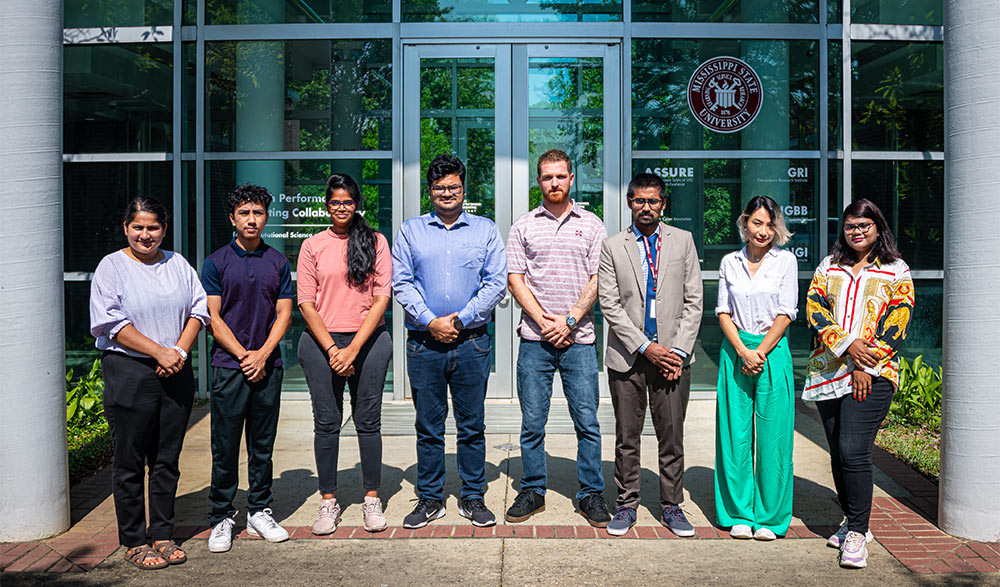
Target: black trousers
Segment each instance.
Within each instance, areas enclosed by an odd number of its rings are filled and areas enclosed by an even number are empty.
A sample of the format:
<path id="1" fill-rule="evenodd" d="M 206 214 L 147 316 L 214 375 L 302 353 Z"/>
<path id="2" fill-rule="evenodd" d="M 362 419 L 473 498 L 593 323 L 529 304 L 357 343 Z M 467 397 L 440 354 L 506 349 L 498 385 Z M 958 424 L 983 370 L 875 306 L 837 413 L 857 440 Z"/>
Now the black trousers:
<path id="1" fill-rule="evenodd" d="M 874 377 L 870 394 L 863 401 L 859 401 L 849 394 L 835 399 L 816 402 L 830 448 L 832 473 L 842 510 L 847 519 L 848 529 L 863 534 L 868 531 L 873 495 L 872 448 L 878 431 L 889 410 L 895 389 L 889 380 L 881 377 Z"/>
<path id="2" fill-rule="evenodd" d="M 314 420 L 314 447 L 320 493 L 332 493 L 337 489 L 339 445 L 343 416 L 344 386 L 348 388 L 354 422 L 359 444 L 363 483 L 366 492 L 380 488 L 382 459 L 381 416 L 382 393 L 392 352 L 391 338 L 385 327 L 378 327 L 362 347 L 354 362 L 355 373 L 348 377 L 338 375 L 329 366 L 326 354 L 306 329 L 299 339 L 298 358 L 303 369 L 311 397 Z M 336 345 L 342 349 L 351 343 L 356 333 L 330 333 Z"/>
<path id="3" fill-rule="evenodd" d="M 283 378 L 283 367 L 275 367 L 269 370 L 264 378 L 257 382 L 249 382 L 240 369 L 212 367 L 210 409 L 211 415 L 212 478 L 209 494 L 211 509 L 208 518 L 212 526 L 237 514 L 234 502 L 239 480 L 239 455 L 241 439 L 245 432 L 248 457 L 247 463 L 248 477 L 247 510 L 251 515 L 269 507 L 273 499 L 272 494 L 273 465 L 272 457 L 279 416 L 281 386 Z"/>
<path id="4" fill-rule="evenodd" d="M 144 497 L 145 472 L 148 465 L 148 503 L 149 515 L 148 534 L 154 540 L 166 540 L 172 536 L 174 525 L 174 505 L 179 474 L 178 462 L 193 402 L 195 388 L 193 372 L 188 361 L 177 374 L 164 379 L 155 374 L 156 360 L 134 358 L 120 353 L 106 352 L 101 359 L 105 383 L 104 404 L 113 444 L 112 481 L 120 544 L 129 548 L 147 543 L 146 504 Z"/>

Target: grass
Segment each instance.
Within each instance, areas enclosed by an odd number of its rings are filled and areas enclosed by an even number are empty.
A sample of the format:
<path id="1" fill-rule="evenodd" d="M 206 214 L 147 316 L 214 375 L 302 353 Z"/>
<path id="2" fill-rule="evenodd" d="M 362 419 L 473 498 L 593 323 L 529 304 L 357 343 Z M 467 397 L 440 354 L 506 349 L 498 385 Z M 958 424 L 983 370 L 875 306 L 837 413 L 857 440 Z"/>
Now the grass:
<path id="1" fill-rule="evenodd" d="M 940 431 L 916 425 L 899 420 L 890 416 L 879 431 L 876 441 L 877 445 L 936 483 L 940 472 Z"/>
<path id="2" fill-rule="evenodd" d="M 107 422 L 102 419 L 87 426 L 71 425 L 67 431 L 70 484 L 74 483 L 92 475 L 98 471 L 111 460 L 112 453 L 111 438 Z"/>

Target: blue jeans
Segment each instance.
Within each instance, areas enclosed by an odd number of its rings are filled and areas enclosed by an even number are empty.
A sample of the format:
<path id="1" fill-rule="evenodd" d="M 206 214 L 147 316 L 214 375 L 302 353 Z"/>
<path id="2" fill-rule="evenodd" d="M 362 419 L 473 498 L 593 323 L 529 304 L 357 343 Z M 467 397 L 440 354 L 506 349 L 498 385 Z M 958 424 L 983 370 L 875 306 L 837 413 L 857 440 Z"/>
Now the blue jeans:
<path id="1" fill-rule="evenodd" d="M 517 388 L 522 416 L 522 425 L 520 437 L 523 471 L 521 490 L 530 490 L 545 495 L 547 476 L 544 442 L 551 397 L 554 373 L 558 368 L 577 437 L 577 472 L 580 489 L 576 496 L 578 500 L 590 494 L 601 494 L 604 489 L 601 456 L 601 439 L 597 414 L 599 399 L 598 368 L 595 344 L 573 344 L 563 349 L 558 349 L 549 343 L 521 339 L 517 364 Z"/>
<path id="2" fill-rule="evenodd" d="M 422 499 L 440 501 L 444 500 L 445 460 L 444 435 L 448 409 L 447 394 L 450 387 L 455 412 L 458 472 L 462 483 L 460 494 L 461 499 L 482 498 L 486 486 L 484 404 L 490 368 L 490 336 L 485 334 L 459 342 L 444 344 L 428 338 L 410 336 L 406 343 L 407 367 L 416 414 L 417 454 L 417 495 Z"/>

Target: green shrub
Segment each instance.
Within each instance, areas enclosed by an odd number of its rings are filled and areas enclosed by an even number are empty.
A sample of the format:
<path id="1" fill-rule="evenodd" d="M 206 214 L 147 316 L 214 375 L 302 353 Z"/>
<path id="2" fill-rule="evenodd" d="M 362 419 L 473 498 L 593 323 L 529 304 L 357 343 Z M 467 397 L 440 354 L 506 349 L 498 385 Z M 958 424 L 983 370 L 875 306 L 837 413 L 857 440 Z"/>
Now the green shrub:
<path id="1" fill-rule="evenodd" d="M 899 386 L 890 408 L 890 415 L 893 419 L 914 425 L 927 427 L 935 431 L 940 431 L 942 379 L 941 367 L 935 369 L 924 363 L 922 355 L 917 357 L 911 362 L 904 358 L 900 359 L 900 377 Z"/>
<path id="2" fill-rule="evenodd" d="M 66 376 L 67 384 L 66 400 L 67 408 L 67 425 L 85 425 L 104 421 L 104 412 L 103 399 L 104 383 L 101 368 L 100 358 L 95 360 L 87 376 L 81 376 L 73 386 L 73 369 L 69 369 Z"/>
<path id="3" fill-rule="evenodd" d="M 108 423 L 104 420 L 85 426 L 70 425 L 67 430 L 70 483 L 74 483 L 95 473 L 110 461 L 112 456 L 112 446 Z"/>

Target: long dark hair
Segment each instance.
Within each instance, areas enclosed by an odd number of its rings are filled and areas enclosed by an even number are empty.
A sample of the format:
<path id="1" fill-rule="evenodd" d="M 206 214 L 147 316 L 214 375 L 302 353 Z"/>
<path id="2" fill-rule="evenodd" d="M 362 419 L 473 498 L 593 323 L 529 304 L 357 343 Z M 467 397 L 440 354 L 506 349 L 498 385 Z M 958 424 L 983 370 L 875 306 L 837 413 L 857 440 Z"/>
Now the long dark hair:
<path id="1" fill-rule="evenodd" d="M 843 264 L 852 264 L 858 261 L 857 254 L 848 244 L 843 227 L 848 217 L 866 218 L 873 222 L 878 232 L 878 236 L 869 256 L 868 261 L 876 259 L 883 263 L 890 263 L 902 258 L 896 245 L 889 225 L 879 207 L 873 202 L 867 199 L 859 199 L 854 201 L 845 208 L 841 218 L 839 235 L 831 250 L 832 259 L 834 263 Z"/>
<path id="2" fill-rule="evenodd" d="M 328 178 L 326 190 L 325 201 L 327 209 L 334 191 L 340 189 L 345 190 L 355 203 L 355 210 L 348 232 L 347 261 L 348 270 L 347 275 L 348 282 L 351 286 L 358 287 L 363 286 L 374 272 L 376 240 L 375 232 L 359 213 L 362 205 L 361 196 L 361 191 L 356 181 L 348 175 L 335 173 Z"/>

